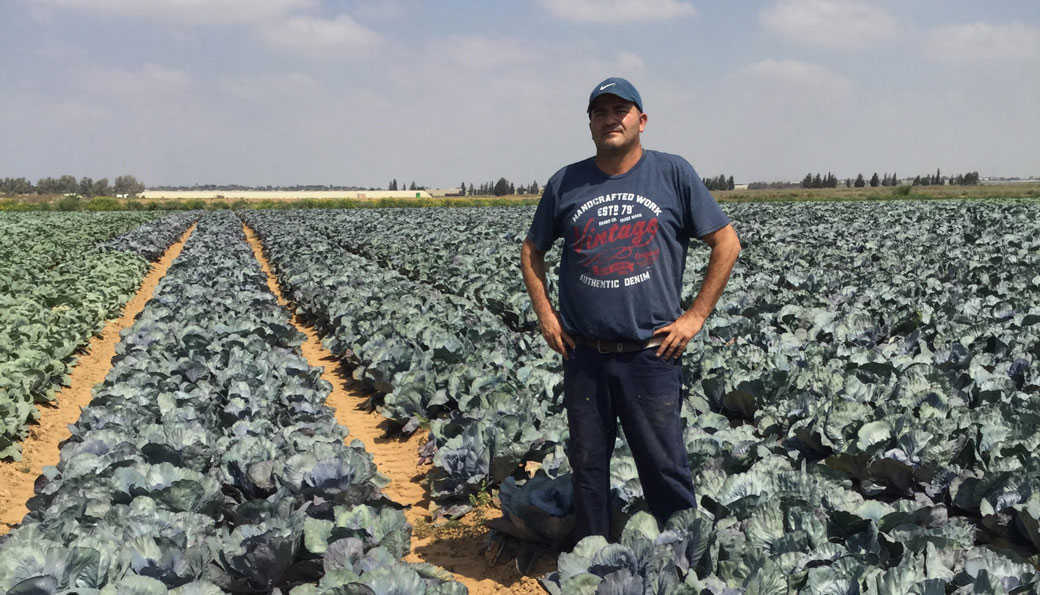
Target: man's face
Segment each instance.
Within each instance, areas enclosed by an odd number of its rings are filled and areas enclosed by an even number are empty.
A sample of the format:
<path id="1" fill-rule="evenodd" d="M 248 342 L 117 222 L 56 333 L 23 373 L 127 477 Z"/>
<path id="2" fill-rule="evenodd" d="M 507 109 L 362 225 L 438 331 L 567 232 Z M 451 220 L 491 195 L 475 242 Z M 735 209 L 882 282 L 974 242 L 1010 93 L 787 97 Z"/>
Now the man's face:
<path id="1" fill-rule="evenodd" d="M 589 109 L 590 131 L 598 152 L 624 152 L 638 143 L 639 136 L 645 129 L 647 118 L 646 113 L 641 113 L 634 103 L 610 94 L 604 94 L 595 99 Z"/>

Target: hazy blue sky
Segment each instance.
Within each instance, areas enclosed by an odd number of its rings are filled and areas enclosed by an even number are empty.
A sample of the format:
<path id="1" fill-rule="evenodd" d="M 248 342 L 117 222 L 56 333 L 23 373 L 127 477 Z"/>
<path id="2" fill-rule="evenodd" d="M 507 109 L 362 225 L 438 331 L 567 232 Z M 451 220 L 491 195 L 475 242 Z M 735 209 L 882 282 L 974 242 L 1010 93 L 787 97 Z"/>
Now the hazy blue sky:
<path id="1" fill-rule="evenodd" d="M 108 177 L 129 173 L 150 184 L 347 184 L 385 186 L 391 178 L 445 187 L 504 176 L 517 182 L 544 181 L 561 166 L 593 154 L 584 109 L 591 86 L 610 75 L 626 76 L 641 90 L 649 120 L 643 146 L 683 154 L 704 177 L 724 172 L 739 181 L 799 179 L 808 171 L 833 171 L 840 177 L 889 171 L 907 175 L 939 169 L 951 173 L 977 169 L 985 176 L 1040 175 L 1040 4 L 1037 0 L 975 1 L 746 0 L 741 2 L 661 0 L 583 0 L 512 2 L 269 0 L 1 0 L 0 11 L 0 177 L 61 175 Z"/>

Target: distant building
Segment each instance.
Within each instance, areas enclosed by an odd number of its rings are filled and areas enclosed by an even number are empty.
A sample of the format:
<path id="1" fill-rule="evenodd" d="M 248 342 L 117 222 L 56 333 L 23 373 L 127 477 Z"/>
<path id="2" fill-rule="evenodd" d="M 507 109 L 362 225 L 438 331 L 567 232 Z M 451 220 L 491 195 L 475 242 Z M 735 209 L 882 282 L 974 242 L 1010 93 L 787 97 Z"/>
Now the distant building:
<path id="1" fill-rule="evenodd" d="M 442 189 L 428 189 L 427 191 L 434 197 L 461 196 L 461 192 L 460 188 L 444 188 Z"/>

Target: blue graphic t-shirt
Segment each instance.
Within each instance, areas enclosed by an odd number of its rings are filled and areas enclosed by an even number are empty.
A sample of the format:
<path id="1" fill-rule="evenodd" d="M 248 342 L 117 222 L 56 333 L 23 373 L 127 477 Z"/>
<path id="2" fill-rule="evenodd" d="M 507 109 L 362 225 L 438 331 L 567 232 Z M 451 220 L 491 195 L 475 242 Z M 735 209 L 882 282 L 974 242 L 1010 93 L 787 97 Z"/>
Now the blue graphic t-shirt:
<path id="1" fill-rule="evenodd" d="M 547 251 L 558 237 L 565 238 L 559 274 L 559 306 L 564 330 L 569 334 L 604 340 L 649 340 L 654 330 L 671 323 L 683 313 L 680 302 L 683 273 L 690 237 L 702 237 L 730 223 L 689 162 L 679 156 L 645 149 L 639 162 L 625 174 L 610 177 L 599 169 L 591 158 L 564 167 L 551 178 L 545 188 L 527 237 L 539 251 Z"/>

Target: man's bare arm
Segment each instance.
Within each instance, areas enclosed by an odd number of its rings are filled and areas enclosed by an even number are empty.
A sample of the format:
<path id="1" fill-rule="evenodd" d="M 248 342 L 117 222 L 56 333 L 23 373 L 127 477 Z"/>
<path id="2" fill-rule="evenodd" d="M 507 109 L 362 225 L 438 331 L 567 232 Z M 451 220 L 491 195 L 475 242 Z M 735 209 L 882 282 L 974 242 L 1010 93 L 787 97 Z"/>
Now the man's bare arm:
<path id="1" fill-rule="evenodd" d="M 545 267 L 544 252 L 538 250 L 530 240 L 525 239 L 521 251 L 521 268 L 523 279 L 539 322 L 540 329 L 547 344 L 567 359 L 567 349 L 575 347 L 575 342 L 563 329 L 557 313 L 553 308 L 549 298 Z"/>
<path id="2" fill-rule="evenodd" d="M 656 353 L 659 357 L 676 358 L 684 352 L 688 343 L 701 329 L 706 319 L 712 312 L 728 281 L 734 264 L 741 250 L 739 239 L 731 224 L 700 238 L 712 248 L 708 266 L 701 288 L 689 309 L 671 324 L 656 330 L 654 335 L 664 335 L 663 340 Z"/>

